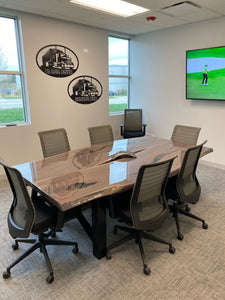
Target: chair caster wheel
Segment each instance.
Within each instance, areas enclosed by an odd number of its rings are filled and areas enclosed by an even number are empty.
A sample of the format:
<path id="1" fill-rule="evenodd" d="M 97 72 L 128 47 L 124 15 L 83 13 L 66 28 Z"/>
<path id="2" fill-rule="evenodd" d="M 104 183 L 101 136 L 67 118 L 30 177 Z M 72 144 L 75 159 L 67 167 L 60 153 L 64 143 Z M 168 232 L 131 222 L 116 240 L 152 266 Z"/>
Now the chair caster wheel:
<path id="1" fill-rule="evenodd" d="M 115 227 L 114 226 L 113 233 L 114 234 L 116 235 L 118 232 L 117 228 Z"/>
<path id="2" fill-rule="evenodd" d="M 18 248 L 18 242 L 15 242 L 12 246 L 13 251 L 14 250 L 17 250 Z"/>
<path id="3" fill-rule="evenodd" d="M 182 233 L 179 232 L 177 236 L 178 241 L 179 240 L 183 240 L 183 238 L 184 238 Z"/>
<path id="4" fill-rule="evenodd" d="M 50 284 L 54 281 L 54 276 L 50 274 L 46 279 L 47 283 Z"/>
<path id="5" fill-rule="evenodd" d="M 53 238 L 56 238 L 56 232 L 54 231 L 49 235 Z"/>
<path id="6" fill-rule="evenodd" d="M 203 230 L 204 229 L 208 229 L 208 224 L 206 224 L 205 221 L 202 225 Z"/>
<path id="7" fill-rule="evenodd" d="M 4 273 L 3 271 L 3 277 L 4 279 L 8 279 L 10 276 L 11 275 L 9 271 L 5 271 Z"/>
<path id="8" fill-rule="evenodd" d="M 112 256 L 110 252 L 107 252 L 106 255 L 106 259 L 109 260 L 113 257 Z"/>
<path id="9" fill-rule="evenodd" d="M 78 244 L 76 244 L 72 250 L 74 254 L 77 254 L 79 251 Z"/>
<path id="10" fill-rule="evenodd" d="M 169 253 L 174 254 L 176 250 L 172 245 L 169 247 Z"/>
<path id="11" fill-rule="evenodd" d="M 189 206 L 186 206 L 185 211 L 189 212 L 191 210 Z"/>
<path id="12" fill-rule="evenodd" d="M 151 271 L 147 265 L 144 265 L 143 273 L 146 275 L 150 275 Z"/>

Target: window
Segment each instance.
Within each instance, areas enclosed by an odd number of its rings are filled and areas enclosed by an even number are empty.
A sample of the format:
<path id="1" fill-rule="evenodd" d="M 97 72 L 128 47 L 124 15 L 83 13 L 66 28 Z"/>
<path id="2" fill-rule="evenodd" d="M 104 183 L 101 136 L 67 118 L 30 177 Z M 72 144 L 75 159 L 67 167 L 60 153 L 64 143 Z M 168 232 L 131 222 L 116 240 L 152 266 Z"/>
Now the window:
<path id="1" fill-rule="evenodd" d="M 0 44 L 0 125 L 10 125 L 23 124 L 29 122 L 28 110 L 27 103 L 25 88 L 25 78 L 23 64 L 21 57 L 20 29 L 18 19 L 15 17 L 10 17 L 0 16 L 0 37 L 1 35 Z"/>
<path id="2" fill-rule="evenodd" d="M 109 110 L 110 114 L 116 114 L 123 113 L 124 109 L 128 108 L 129 96 L 129 81 L 130 77 L 129 72 L 129 40 L 115 37 L 109 37 L 108 45 L 109 53 Z"/>

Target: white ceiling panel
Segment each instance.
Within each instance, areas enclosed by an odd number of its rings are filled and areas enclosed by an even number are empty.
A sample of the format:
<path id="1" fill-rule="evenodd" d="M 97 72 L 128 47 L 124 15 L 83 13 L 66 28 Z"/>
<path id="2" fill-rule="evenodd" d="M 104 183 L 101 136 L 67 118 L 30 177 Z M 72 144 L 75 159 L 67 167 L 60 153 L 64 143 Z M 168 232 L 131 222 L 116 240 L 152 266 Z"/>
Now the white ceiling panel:
<path id="1" fill-rule="evenodd" d="M 164 7 L 166 7 L 174 4 L 178 2 L 181 2 L 181 0 L 180 1 L 172 0 L 139 0 L 141 1 L 135 0 L 129 0 L 131 1 L 126 1 L 128 2 L 145 7 L 146 8 L 153 10 L 158 10 Z"/>
<path id="2" fill-rule="evenodd" d="M 176 17 L 182 16 L 198 12 L 202 9 L 201 8 L 192 4 L 191 4 L 188 2 L 185 1 L 171 6 L 169 6 L 160 10 L 162 12 L 170 15 Z"/>
<path id="3" fill-rule="evenodd" d="M 105 13 L 96 11 L 69 3 L 69 0 L 0 0 L 0 9 L 5 8 L 27 12 L 35 14 L 88 25 L 129 34 L 136 34 L 153 31 L 169 27 L 178 26 L 187 23 L 200 21 L 218 17 L 225 14 L 225 0 L 191 0 L 192 3 L 201 6 L 201 8 L 197 8 L 194 6 L 189 4 L 190 1 L 173 0 L 127 0 L 125 1 L 151 9 L 150 12 L 127 18 L 120 17 Z M 166 15 L 162 9 L 164 8 L 182 2 L 182 6 L 172 7 L 173 15 Z M 155 16 L 156 20 L 152 22 L 145 21 L 147 16 Z M 182 9 L 178 13 L 177 10 Z M 107 1 L 114 1 L 112 0 L 104 0 Z"/>
<path id="4" fill-rule="evenodd" d="M 194 2 L 199 5 L 200 5 L 205 8 L 207 8 L 220 14 L 221 14 L 225 15 L 225 0 L 195 0 Z"/>
<path id="5" fill-rule="evenodd" d="M 171 16 L 158 12 L 154 12 L 153 14 L 149 14 L 156 17 L 155 21 L 151 22 L 146 21 L 146 20 L 147 19 L 143 20 L 151 26 L 153 24 L 155 26 L 159 26 L 157 27 L 163 28 L 175 26 L 181 25 L 187 23 L 186 21 L 181 19 L 175 18 Z"/>
<path id="6" fill-rule="evenodd" d="M 42 10 L 49 10 L 53 8 L 54 7 L 61 6 L 66 2 L 59 0 L 8 0 L 4 2 L 7 4 L 5 5 L 10 5 L 10 6 L 14 5 L 18 7 L 18 6 L 25 7 L 33 9 Z"/>
<path id="7" fill-rule="evenodd" d="M 157 30 L 162 29 L 162 27 L 153 22 L 148 22 L 144 19 L 143 21 L 130 20 L 128 23 L 128 21 L 124 21 L 124 25 L 123 23 L 121 27 L 121 23 L 111 23 L 109 27 L 108 28 L 109 30 L 120 31 L 121 31 L 121 28 L 123 28 L 123 32 L 126 33 L 133 35 L 131 34 L 138 34 L 146 32 L 156 31 Z"/>
<path id="8" fill-rule="evenodd" d="M 108 14 L 104 13 L 89 9 L 85 9 L 79 6 L 68 4 L 64 4 L 63 6 L 59 7 L 53 7 L 51 10 L 52 13 L 55 13 L 66 16 L 74 16 L 74 18 L 78 17 L 80 18 L 84 18 L 84 21 L 91 22 L 99 19 L 102 18 L 108 19 L 109 21 L 115 18 L 120 20 L 122 18 L 120 17 L 111 15 L 113 14 Z M 48 13 L 47 11 L 46 14 Z"/>
<path id="9" fill-rule="evenodd" d="M 221 15 L 213 11 L 205 9 L 203 9 L 198 12 L 192 14 L 186 15 L 181 17 L 182 19 L 188 22 L 195 22 L 204 20 L 213 18 L 220 17 Z"/>

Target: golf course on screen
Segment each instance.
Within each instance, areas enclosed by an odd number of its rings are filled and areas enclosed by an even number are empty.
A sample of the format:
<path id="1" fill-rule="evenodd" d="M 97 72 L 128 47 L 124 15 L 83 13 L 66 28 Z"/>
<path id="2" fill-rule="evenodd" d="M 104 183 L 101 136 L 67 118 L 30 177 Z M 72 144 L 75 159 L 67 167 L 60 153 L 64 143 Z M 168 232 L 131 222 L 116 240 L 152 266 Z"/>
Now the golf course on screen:
<path id="1" fill-rule="evenodd" d="M 186 51 L 186 90 L 186 99 L 195 99 L 218 100 L 225 100 L 225 47 L 216 47 L 212 48 Z"/>

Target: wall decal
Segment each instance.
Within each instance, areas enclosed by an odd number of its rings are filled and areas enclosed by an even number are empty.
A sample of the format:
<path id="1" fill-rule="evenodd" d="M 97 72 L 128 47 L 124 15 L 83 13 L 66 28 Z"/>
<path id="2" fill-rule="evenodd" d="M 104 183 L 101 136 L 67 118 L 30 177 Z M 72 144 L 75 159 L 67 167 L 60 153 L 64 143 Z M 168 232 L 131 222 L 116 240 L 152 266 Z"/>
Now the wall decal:
<path id="1" fill-rule="evenodd" d="M 36 56 L 36 62 L 39 68 L 46 74 L 50 76 L 57 77 L 66 77 L 71 75 L 76 72 L 79 66 L 79 61 L 77 55 L 71 50 L 65 46 L 53 44 L 44 47 L 39 50 Z"/>
<path id="2" fill-rule="evenodd" d="M 69 95 L 71 99 L 78 103 L 83 104 L 88 104 L 96 102 L 101 96 L 102 94 L 103 89 L 101 83 L 95 78 L 91 76 L 85 75 L 77 77 L 70 82 L 67 89 Z"/>

